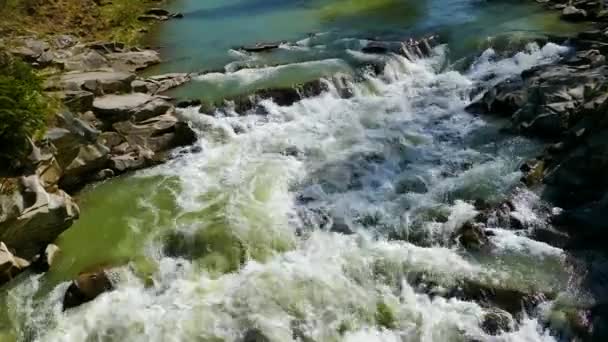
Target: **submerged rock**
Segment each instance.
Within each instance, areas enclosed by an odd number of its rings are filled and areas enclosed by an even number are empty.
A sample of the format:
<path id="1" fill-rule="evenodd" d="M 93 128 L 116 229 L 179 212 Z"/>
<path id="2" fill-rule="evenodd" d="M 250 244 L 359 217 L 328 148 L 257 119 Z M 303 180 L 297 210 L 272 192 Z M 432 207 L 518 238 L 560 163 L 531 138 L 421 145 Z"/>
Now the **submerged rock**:
<path id="1" fill-rule="evenodd" d="M 511 316 L 508 312 L 498 309 L 494 309 L 488 311 L 484 316 L 481 325 L 482 328 L 487 334 L 495 336 L 503 332 L 510 332 L 514 324 Z"/>
<path id="2" fill-rule="evenodd" d="M 63 310 L 67 310 L 76 307 L 93 300 L 100 295 L 105 292 L 111 291 L 113 289 L 113 285 L 105 269 L 100 271 L 80 274 L 70 285 L 66 291 L 63 301 Z"/>

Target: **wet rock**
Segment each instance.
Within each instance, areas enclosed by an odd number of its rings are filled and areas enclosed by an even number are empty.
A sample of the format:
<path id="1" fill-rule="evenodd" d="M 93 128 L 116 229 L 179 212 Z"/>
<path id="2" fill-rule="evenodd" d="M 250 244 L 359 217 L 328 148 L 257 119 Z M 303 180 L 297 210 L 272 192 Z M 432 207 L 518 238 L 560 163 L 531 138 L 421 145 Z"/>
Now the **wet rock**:
<path id="1" fill-rule="evenodd" d="M 143 121 L 153 117 L 165 114 L 168 110 L 172 108 L 172 105 L 166 101 L 146 94 L 138 93 L 120 95 L 108 95 L 96 98 L 93 104 L 93 110 L 96 116 L 103 121 L 110 123 L 118 121 L 132 120 L 139 121 Z"/>
<path id="2" fill-rule="evenodd" d="M 270 339 L 265 336 L 260 329 L 249 329 L 245 334 L 242 340 L 242 342 L 270 342 Z"/>
<path id="3" fill-rule="evenodd" d="M 395 189 L 396 194 L 415 193 L 426 193 L 428 190 L 426 183 L 422 177 L 414 175 L 406 174 L 402 178 L 398 180 Z"/>
<path id="4" fill-rule="evenodd" d="M 169 11 L 161 8 L 158 8 L 154 7 L 156 8 L 151 8 L 147 10 L 146 10 L 145 14 L 151 15 L 162 16 L 169 16 L 172 14 Z"/>
<path id="5" fill-rule="evenodd" d="M 585 10 L 579 9 L 573 6 L 567 6 L 567 7 L 563 9 L 561 17 L 565 20 L 572 21 L 582 21 L 587 19 L 587 13 Z"/>
<path id="6" fill-rule="evenodd" d="M 330 226 L 330 231 L 333 232 L 342 234 L 346 235 L 350 235 L 355 234 L 353 230 L 344 218 L 333 218 L 331 228 Z"/>
<path id="7" fill-rule="evenodd" d="M 472 250 L 480 250 L 482 247 L 490 245 L 490 241 L 485 231 L 485 225 L 481 223 L 475 223 L 469 221 L 462 226 L 455 234 L 456 237 L 459 242 L 464 248 Z"/>
<path id="8" fill-rule="evenodd" d="M 185 73 L 171 73 L 169 74 L 164 74 L 150 77 L 146 79 L 141 80 L 137 80 L 132 83 L 133 91 L 151 94 L 158 94 L 179 86 L 192 80 L 192 75 Z"/>
<path id="9" fill-rule="evenodd" d="M 125 138 L 128 143 L 132 146 L 138 146 L 151 151 L 156 152 L 170 149 L 174 147 L 192 144 L 196 141 L 196 135 L 189 127 L 186 123 L 179 122 L 175 116 L 171 115 L 162 115 L 137 123 L 127 121 L 114 124 L 114 129 Z"/>
<path id="10" fill-rule="evenodd" d="M 98 141 L 101 145 L 102 144 L 110 149 L 112 149 L 117 146 L 121 144 L 125 141 L 124 139 L 119 133 L 115 132 L 104 132 L 99 136 Z"/>
<path id="11" fill-rule="evenodd" d="M 93 300 L 100 295 L 105 292 L 111 291 L 113 289 L 113 285 L 106 271 L 102 270 L 100 271 L 80 274 L 70 285 L 66 291 L 63 301 L 63 309 L 66 310 L 76 307 Z"/>
<path id="12" fill-rule="evenodd" d="M 500 285 L 491 285 L 474 280 L 464 280 L 459 287 L 452 289 L 448 296 L 471 301 L 472 300 L 487 306 L 500 308 L 512 315 L 520 315 L 523 311 L 530 312 L 541 302 L 555 298 L 555 294 L 549 293 L 542 293 L 534 291 L 523 291 L 519 289 L 511 288 L 507 288 Z"/>
<path id="13" fill-rule="evenodd" d="M 131 83 L 135 78 L 135 74 L 121 72 L 109 71 L 96 71 L 92 72 L 81 72 L 67 73 L 60 76 L 58 80 L 46 86 L 52 89 L 57 88 L 61 90 L 65 90 L 78 91 L 83 90 L 91 92 L 98 96 L 106 94 L 125 93 L 131 91 Z"/>
<path id="14" fill-rule="evenodd" d="M 181 100 L 177 102 L 176 107 L 179 108 L 186 108 L 190 107 L 201 106 L 202 102 L 201 100 L 197 99 L 188 99 L 186 100 Z"/>
<path id="15" fill-rule="evenodd" d="M 19 178 L 16 188 L 9 193 L 0 194 L 0 203 L 2 207 L 0 214 L 0 240 L 15 250 L 17 255 L 25 259 L 30 260 L 42 250 L 51 243 L 79 217 L 79 208 L 66 193 L 60 190 L 50 193 L 45 190 L 36 175 Z"/>
<path id="16" fill-rule="evenodd" d="M 49 244 L 40 255 L 37 256 L 32 266 L 37 272 L 47 272 L 51 267 L 61 251 L 59 247 L 53 244 Z"/>
<path id="17" fill-rule="evenodd" d="M 544 174 L 545 166 L 544 161 L 540 160 L 530 160 L 522 165 L 520 169 L 523 173 L 522 182 L 528 186 L 536 185 L 542 182 Z"/>
<path id="18" fill-rule="evenodd" d="M 279 49 L 280 43 L 258 43 L 252 46 L 244 46 L 239 49 L 246 51 L 247 52 L 257 52 L 255 53 L 263 52 L 267 52 L 275 49 Z"/>
<path id="19" fill-rule="evenodd" d="M 481 325 L 483 331 L 492 336 L 498 335 L 503 332 L 510 332 L 514 324 L 512 319 L 508 312 L 498 309 L 494 309 L 487 312 L 484 316 Z"/>

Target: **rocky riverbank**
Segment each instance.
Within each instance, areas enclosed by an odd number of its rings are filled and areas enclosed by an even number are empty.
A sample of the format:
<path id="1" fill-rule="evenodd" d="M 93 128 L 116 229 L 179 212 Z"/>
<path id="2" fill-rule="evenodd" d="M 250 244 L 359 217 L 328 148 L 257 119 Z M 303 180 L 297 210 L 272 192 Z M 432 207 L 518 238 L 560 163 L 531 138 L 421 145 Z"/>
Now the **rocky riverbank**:
<path id="1" fill-rule="evenodd" d="M 141 78 L 135 72 L 161 62 L 158 51 L 129 46 L 119 42 L 90 42 L 87 36 L 82 37 L 66 34 L 49 35 L 41 34 L 36 36 L 20 37 L 11 36 L 4 44 L 11 54 L 50 75 L 43 86 L 49 97 L 57 99 L 60 105 L 43 137 L 33 138 L 30 155 L 19 170 L 1 170 L 3 175 L 0 181 L 0 286 L 31 266 L 37 270 L 47 270 L 58 249 L 51 243 L 79 217 L 79 208 L 69 194 L 89 183 L 163 162 L 169 158 L 173 148 L 188 145 L 196 141 L 196 135 L 186 122 L 180 121 L 175 114 L 175 108 L 168 98 L 158 95 L 162 92 L 191 80 L 191 74 L 172 74 Z M 141 13 L 140 20 L 144 22 L 180 17 L 159 8 L 151 7 Z"/>
<path id="2" fill-rule="evenodd" d="M 552 9 L 562 11 L 563 20 L 591 20 L 596 24 L 594 29 L 580 34 L 564 42 L 572 48 L 572 54 L 556 63 L 533 68 L 497 84 L 477 98 L 468 108 L 470 112 L 482 115 L 498 115 L 510 119 L 512 131 L 545 141 L 546 147 L 544 153 L 522 165 L 521 170 L 524 174 L 523 182 L 529 187 L 538 191 L 543 199 L 561 208 L 552 212 L 547 209 L 546 222 L 553 227 L 550 231 L 541 232 L 538 238 L 551 244 L 565 248 L 589 263 L 589 273 L 586 282 L 597 303 L 588 311 L 591 325 L 585 336 L 592 340 L 603 340 L 607 337 L 605 306 L 608 294 L 601 278 L 605 276 L 605 270 L 597 265 L 596 256 L 605 254 L 608 223 L 608 183 L 604 177 L 608 167 L 608 69 L 605 61 L 608 51 L 608 13 L 598 1 L 539 1 Z"/>

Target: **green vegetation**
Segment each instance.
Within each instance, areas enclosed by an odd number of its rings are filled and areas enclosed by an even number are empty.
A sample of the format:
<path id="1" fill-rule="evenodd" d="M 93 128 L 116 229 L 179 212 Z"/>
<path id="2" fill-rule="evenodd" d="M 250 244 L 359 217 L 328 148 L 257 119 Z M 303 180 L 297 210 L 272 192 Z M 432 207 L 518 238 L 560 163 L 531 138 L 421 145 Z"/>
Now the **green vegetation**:
<path id="1" fill-rule="evenodd" d="M 111 1 L 93 0 L 0 0 L 0 17 L 4 18 L 0 22 L 0 36 L 8 37 L 25 34 L 46 35 L 61 33 L 75 35 L 88 40 L 117 40 L 129 44 L 136 44 L 150 24 L 137 20 L 138 16 L 155 3 L 142 0 L 115 0 Z"/>
<path id="2" fill-rule="evenodd" d="M 54 101 L 43 94 L 42 87 L 42 81 L 34 72 L 30 66 L 9 56 L 8 54 L 0 52 L 0 165 L 14 164 L 15 161 L 25 156 L 28 151 L 29 138 L 35 138 L 44 131 L 48 119 L 53 110 Z"/>

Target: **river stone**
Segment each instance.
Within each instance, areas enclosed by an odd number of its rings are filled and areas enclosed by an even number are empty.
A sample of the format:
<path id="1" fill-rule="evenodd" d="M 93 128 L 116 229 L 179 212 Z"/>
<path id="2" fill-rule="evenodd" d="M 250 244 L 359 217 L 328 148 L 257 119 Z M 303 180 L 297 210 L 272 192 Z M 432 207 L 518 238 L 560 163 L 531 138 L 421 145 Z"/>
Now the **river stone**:
<path id="1" fill-rule="evenodd" d="M 481 324 L 482 329 L 488 334 L 494 336 L 499 334 L 503 332 L 510 332 L 514 324 L 512 319 L 508 312 L 498 309 L 493 309 L 484 314 L 483 320 Z"/>
<path id="2" fill-rule="evenodd" d="M 196 141 L 196 134 L 191 130 L 187 124 L 179 122 L 175 116 L 166 114 L 137 123 L 126 121 L 114 124 L 114 129 L 120 134 L 125 137 L 126 141 L 132 146 L 138 146 L 153 152 L 157 152 L 167 150 L 177 146 L 182 146 L 190 144 Z"/>
<path id="3" fill-rule="evenodd" d="M 0 223 L 0 240 L 15 249 L 17 255 L 26 259 L 30 260 L 42 250 L 51 243 L 79 217 L 79 208 L 66 193 L 60 190 L 49 194 L 42 186 L 38 177 L 34 175 L 20 178 L 18 188 L 10 195 L 0 194 L 0 202 L 3 202 L 3 207 L 16 208 L 17 210 L 10 215 L 2 215 L 6 219 Z M 5 201 L 12 202 L 12 205 L 7 205 Z"/>
<path id="4" fill-rule="evenodd" d="M 68 35 L 64 34 L 65 35 L 60 35 L 56 37 L 53 41 L 55 47 L 59 49 L 66 49 L 71 47 L 77 44 L 78 43 L 78 39 L 72 35 Z"/>
<path id="5" fill-rule="evenodd" d="M 76 72 L 63 74 L 59 79 L 58 86 L 61 89 L 75 91 L 84 90 L 89 91 L 97 95 L 129 92 L 131 89 L 131 82 L 135 79 L 135 75 L 130 73 L 111 71 L 92 71 L 90 72 Z"/>
<path id="6" fill-rule="evenodd" d="M 130 152 L 132 153 L 116 156 L 111 157 L 110 161 L 110 165 L 111 169 L 117 172 L 122 173 L 129 171 L 137 170 L 146 167 L 148 163 L 147 159 L 143 156 L 136 152 Z"/>
<path id="7" fill-rule="evenodd" d="M 53 244 L 49 244 L 44 250 L 38 257 L 32 265 L 35 270 L 39 272 L 47 272 L 51 267 L 58 256 L 61 250 L 57 245 Z"/>
<path id="8" fill-rule="evenodd" d="M 69 90 L 65 91 L 56 92 L 52 93 L 55 97 L 62 101 L 65 106 L 70 110 L 77 113 L 83 113 L 88 111 L 92 109 L 93 100 L 95 95 L 90 92 L 82 90 L 78 90 L 74 91 Z"/>
<path id="9" fill-rule="evenodd" d="M 68 164 L 63 167 L 64 173 L 60 183 L 62 187 L 72 189 L 86 183 L 87 178 L 99 170 L 104 169 L 107 165 L 109 158 L 110 149 L 107 147 L 97 143 L 93 144 L 79 146 L 77 150 L 77 155 Z"/>
<path id="10" fill-rule="evenodd" d="M 153 50 L 143 50 L 141 51 L 135 51 L 111 53 L 106 54 L 105 56 L 110 62 L 113 68 L 118 70 L 133 71 L 141 70 L 153 65 L 160 63 L 161 61 L 159 53 Z"/>
<path id="11" fill-rule="evenodd" d="M 242 340 L 242 342 L 270 342 L 270 339 L 265 336 L 261 330 L 257 329 L 250 329 L 248 330 L 247 330 Z"/>
<path id="12" fill-rule="evenodd" d="M 80 274 L 70 285 L 66 291 L 63 301 L 63 309 L 66 310 L 76 307 L 93 300 L 101 294 L 113 290 L 113 285 L 106 271 L 102 270 L 100 271 Z"/>
<path id="13" fill-rule="evenodd" d="M 109 62 L 107 58 L 102 55 L 98 52 L 93 50 L 89 50 L 81 54 L 76 55 L 68 58 L 62 62 L 63 68 L 68 71 L 92 71 L 109 67 Z"/>
<path id="14" fill-rule="evenodd" d="M 164 114 L 173 106 L 165 100 L 142 93 L 132 93 L 123 95 L 107 95 L 103 97 L 96 98 L 93 104 L 93 110 L 98 118 L 107 122 L 113 122 L 129 120 L 142 121 Z"/>
<path id="15" fill-rule="evenodd" d="M 574 21 L 581 21 L 586 19 L 587 17 L 587 13 L 585 10 L 579 9 L 573 6 L 567 6 L 567 7 L 563 9 L 561 17 L 565 20 Z"/>
<path id="16" fill-rule="evenodd" d="M 0 242 L 0 286 L 9 281 L 19 273 L 26 268 L 30 266 L 30 263 L 27 261 L 14 255 L 5 244 L 4 242 Z"/>

